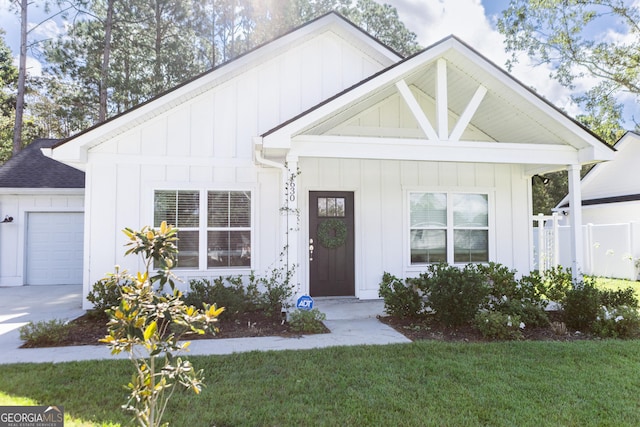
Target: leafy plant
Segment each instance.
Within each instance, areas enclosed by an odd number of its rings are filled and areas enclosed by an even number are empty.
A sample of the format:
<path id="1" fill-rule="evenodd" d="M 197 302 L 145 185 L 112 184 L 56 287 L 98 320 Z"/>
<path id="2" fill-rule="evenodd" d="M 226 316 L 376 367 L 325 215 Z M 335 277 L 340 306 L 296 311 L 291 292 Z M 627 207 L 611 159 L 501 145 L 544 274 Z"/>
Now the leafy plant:
<path id="1" fill-rule="evenodd" d="M 591 281 L 587 281 L 575 285 L 574 287 L 567 292 L 561 304 L 562 305 L 564 321 L 569 328 L 576 330 L 585 331 L 589 330 L 592 324 L 596 319 L 601 306 L 601 296 L 600 292 Z"/>
<path id="2" fill-rule="evenodd" d="M 626 289 L 610 290 L 600 290 L 601 296 L 601 305 L 608 307 L 619 307 L 623 306 L 634 307 L 638 307 L 639 302 L 632 287 L 627 287 Z"/>
<path id="3" fill-rule="evenodd" d="M 379 296 L 383 298 L 385 312 L 391 316 L 408 317 L 416 317 L 423 311 L 422 299 L 414 285 L 407 279 L 404 283 L 399 279 L 389 273 L 385 272 L 379 287 Z"/>
<path id="4" fill-rule="evenodd" d="M 47 320 L 49 321 L 30 322 L 20 328 L 19 333 L 20 339 L 25 341 L 25 347 L 45 347 L 58 345 L 66 340 L 69 334 L 70 326 L 66 321 L 57 319 Z"/>
<path id="5" fill-rule="evenodd" d="M 486 265 L 478 265 L 478 270 L 485 276 L 489 290 L 489 298 L 486 308 L 489 310 L 498 311 L 506 315 L 517 316 L 525 323 L 532 326 L 545 326 L 549 323 L 545 308 L 548 303 L 543 297 L 542 290 L 544 286 L 542 280 L 537 280 L 541 276 L 526 276 L 519 280 L 515 279 L 516 271 L 500 264 L 490 263 Z"/>
<path id="6" fill-rule="evenodd" d="M 190 333 L 203 334 L 207 331 L 214 332 L 216 319 L 224 309 L 205 304 L 203 312 L 185 304 L 179 291 L 174 288 L 171 271 L 177 252 L 175 244 L 177 230 L 163 222 L 159 230 L 144 226 L 140 231 L 124 230 L 129 239 L 127 254 L 140 254 L 144 260 L 145 272 L 139 272 L 135 278 L 128 276 L 129 284 L 121 283 L 122 295 L 119 305 L 107 310 L 109 316 L 108 335 L 99 341 L 106 343 L 114 355 L 125 351 L 136 369 L 127 387 L 131 393 L 124 408 L 133 411 L 136 419 L 141 426 L 155 427 L 160 425 L 168 402 L 178 387 L 188 389 L 198 394 L 203 386 L 203 372 L 195 370 L 189 361 L 175 356 L 188 348 L 189 342 L 179 343 L 182 336 Z M 170 283 L 172 293 L 162 294 L 154 286 L 155 279 L 161 284 Z M 164 266 L 163 272 L 153 277 L 148 274 L 152 264 Z M 175 333 L 177 328 L 182 333 Z"/>
<path id="7" fill-rule="evenodd" d="M 252 271 L 249 277 L 249 286 L 258 289 L 264 289 L 260 293 L 258 297 L 260 305 L 268 316 L 279 316 L 293 306 L 292 299 L 294 291 L 296 285 L 292 281 L 296 266 L 288 268 L 284 265 L 280 267 L 275 267 L 269 272 L 268 276 L 256 276 Z M 281 254 L 281 262 L 283 258 L 283 254 Z"/>
<path id="8" fill-rule="evenodd" d="M 293 331 L 303 333 L 321 333 L 326 330 L 323 322 L 326 318 L 326 315 L 318 310 L 316 307 L 311 310 L 296 310 L 290 313 L 290 318 L 289 323 Z"/>
<path id="9" fill-rule="evenodd" d="M 225 316 L 232 318 L 236 315 L 243 312 L 255 310 L 255 298 L 249 295 L 250 288 L 246 288 L 243 284 L 242 276 L 228 276 L 226 277 L 218 277 L 213 279 L 213 284 L 207 279 L 194 279 L 190 281 L 190 291 L 183 298 L 186 304 L 195 306 L 197 308 L 203 308 L 204 304 L 216 304 L 225 307 Z"/>
<path id="10" fill-rule="evenodd" d="M 541 286 L 543 286 L 541 290 L 546 298 L 550 301 L 559 302 L 563 300 L 568 292 L 574 287 L 572 273 L 570 268 L 565 268 L 562 266 L 557 266 L 553 268 L 545 271 Z"/>
<path id="11" fill-rule="evenodd" d="M 518 316 L 514 316 L 496 311 L 481 311 L 474 318 L 474 325 L 482 334 L 486 338 L 498 340 L 514 340 L 523 338 L 521 329 L 525 327 L 525 325 Z"/>
<path id="12" fill-rule="evenodd" d="M 498 311 L 504 314 L 514 316 L 518 316 L 522 322 L 531 327 L 545 327 L 549 325 L 549 317 L 545 309 L 539 305 L 526 300 L 511 300 L 501 305 Z"/>
<path id="13" fill-rule="evenodd" d="M 481 307 L 487 303 L 489 292 L 489 288 L 484 276 L 476 264 L 469 264 L 461 268 L 444 263 L 430 265 L 425 273 L 421 275 L 413 281 L 425 295 L 429 306 L 440 320 L 448 326 L 457 326 L 471 322 Z"/>
<path id="14" fill-rule="evenodd" d="M 602 306 L 596 319 L 593 323 L 591 329 L 594 334 L 603 338 L 635 338 L 640 336 L 640 315 L 637 308 L 626 306 L 620 306 L 612 308 L 607 308 L 606 306 Z"/>
<path id="15" fill-rule="evenodd" d="M 93 304 L 93 308 L 87 312 L 92 316 L 99 317 L 107 317 L 106 310 L 119 305 L 122 292 L 121 287 L 124 285 L 130 284 L 120 273 L 119 266 L 115 266 L 115 273 L 108 274 L 105 278 L 99 280 L 93 285 L 92 290 L 87 296 L 87 300 Z"/>

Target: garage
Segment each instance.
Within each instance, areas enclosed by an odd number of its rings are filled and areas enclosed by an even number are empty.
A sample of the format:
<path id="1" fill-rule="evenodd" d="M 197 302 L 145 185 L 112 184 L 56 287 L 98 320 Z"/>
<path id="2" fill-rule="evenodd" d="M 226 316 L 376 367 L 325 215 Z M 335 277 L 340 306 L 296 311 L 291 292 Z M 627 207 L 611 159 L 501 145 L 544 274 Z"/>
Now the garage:
<path id="1" fill-rule="evenodd" d="M 82 284 L 83 250 L 83 228 L 84 216 L 82 212 L 29 212 L 27 218 L 25 264 L 26 279 L 24 284 L 33 285 Z"/>

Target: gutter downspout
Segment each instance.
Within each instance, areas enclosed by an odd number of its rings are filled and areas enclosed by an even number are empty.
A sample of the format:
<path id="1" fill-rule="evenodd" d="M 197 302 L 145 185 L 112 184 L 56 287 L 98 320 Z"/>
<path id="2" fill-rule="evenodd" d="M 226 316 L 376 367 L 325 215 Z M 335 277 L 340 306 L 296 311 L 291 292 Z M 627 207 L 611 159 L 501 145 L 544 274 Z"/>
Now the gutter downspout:
<path id="1" fill-rule="evenodd" d="M 281 208 L 286 207 L 287 211 L 281 220 L 281 230 L 285 230 L 285 235 L 281 239 L 287 250 L 286 261 L 286 268 L 288 273 L 290 270 L 290 259 L 291 257 L 289 249 L 289 208 L 289 201 L 284 194 L 284 189 L 286 188 L 289 170 L 284 164 L 271 160 L 267 159 L 262 156 L 261 150 L 263 138 L 261 137 L 253 137 L 254 149 L 254 154 L 256 162 L 265 166 L 279 169 L 281 173 L 281 189 L 280 193 L 281 203 Z"/>

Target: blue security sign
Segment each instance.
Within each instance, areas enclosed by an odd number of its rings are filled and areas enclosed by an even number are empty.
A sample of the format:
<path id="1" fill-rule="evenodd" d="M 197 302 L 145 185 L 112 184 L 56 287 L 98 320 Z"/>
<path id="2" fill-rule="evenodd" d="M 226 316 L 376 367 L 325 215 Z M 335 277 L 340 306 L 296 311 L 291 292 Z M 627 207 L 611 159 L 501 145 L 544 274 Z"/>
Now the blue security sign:
<path id="1" fill-rule="evenodd" d="M 306 295 L 302 295 L 304 296 L 299 297 L 296 304 L 296 308 L 300 309 L 301 310 L 312 310 L 313 308 L 313 300 L 310 296 Z"/>

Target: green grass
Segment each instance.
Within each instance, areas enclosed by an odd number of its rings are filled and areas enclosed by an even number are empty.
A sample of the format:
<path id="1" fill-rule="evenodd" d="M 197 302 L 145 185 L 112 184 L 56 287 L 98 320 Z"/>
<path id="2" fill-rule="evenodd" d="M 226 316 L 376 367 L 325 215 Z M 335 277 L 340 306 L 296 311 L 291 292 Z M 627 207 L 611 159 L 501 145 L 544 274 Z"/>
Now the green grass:
<path id="1" fill-rule="evenodd" d="M 343 347 L 305 351 L 257 352 L 224 356 L 190 357 L 195 366 L 205 370 L 207 386 L 201 395 L 179 394 L 172 400 L 165 419 L 173 426 L 272 426 L 327 425 L 471 426 L 482 425 L 509 426 L 640 426 L 640 341 L 612 341 L 554 342 L 454 343 L 420 342 L 404 345 Z M 21 364 L 0 366 L 0 405 L 14 404 L 15 399 L 27 398 L 28 402 L 63 405 L 67 414 L 80 422 L 92 422 L 96 425 L 127 425 L 131 417 L 120 409 L 126 394 L 123 386 L 131 376 L 130 361 L 108 361 L 55 364 Z"/>
<path id="2" fill-rule="evenodd" d="M 637 297 L 640 299 L 640 282 L 621 279 L 608 278 L 600 277 L 595 277 L 597 288 L 613 290 L 625 289 L 632 286 Z"/>

